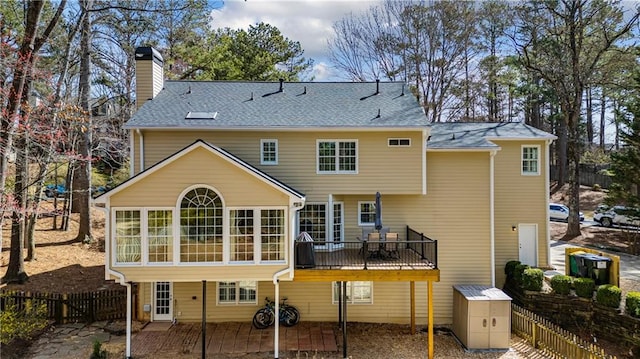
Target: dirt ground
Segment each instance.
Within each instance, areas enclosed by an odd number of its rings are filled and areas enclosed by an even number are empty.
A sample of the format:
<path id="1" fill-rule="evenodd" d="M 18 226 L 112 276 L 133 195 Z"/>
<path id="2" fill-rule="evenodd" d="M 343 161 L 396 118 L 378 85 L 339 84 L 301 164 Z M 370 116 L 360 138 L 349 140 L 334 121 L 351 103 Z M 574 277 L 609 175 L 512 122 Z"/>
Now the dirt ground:
<path id="1" fill-rule="evenodd" d="M 43 216 L 38 222 L 36 234 L 36 260 L 25 263 L 25 269 L 29 277 L 28 283 L 20 285 L 1 285 L 0 290 L 11 289 L 26 291 L 59 292 L 81 292 L 119 286 L 112 281 L 104 281 L 104 214 L 99 210 L 93 210 L 92 228 L 94 240 L 92 244 L 73 243 L 78 227 L 78 215 L 72 215 L 68 231 L 52 230 L 53 217 Z M 389 351 L 379 349 L 391 346 L 399 348 L 397 353 L 424 352 L 424 342 L 415 336 L 405 335 L 400 338 L 393 332 L 398 330 L 391 325 L 385 333 L 382 326 L 373 325 L 355 329 L 370 332 L 363 336 L 350 335 L 350 347 L 365 355 L 356 357 L 379 358 L 374 354 Z M 594 226 L 583 227 L 581 235 L 569 241 L 576 244 L 598 246 L 623 252 L 630 251 L 631 238 L 638 233 Z M 593 191 L 583 187 L 581 195 L 581 209 L 590 220 L 593 211 L 603 200 L 605 193 Z M 9 260 L 9 252 L 10 236 L 9 227 L 5 225 L 3 232 L 2 252 L 0 256 L 0 276 L 4 276 Z M 566 230 L 566 223 L 551 222 L 551 238 L 558 240 L 562 238 Z M 567 203 L 563 189 L 551 194 L 551 202 Z M 517 358 L 530 356 L 511 353 L 477 357 L 496 358 Z M 637 281 L 623 279 L 621 286 L 625 292 L 631 284 L 637 285 Z M 312 353 L 305 353 L 301 356 L 296 355 L 290 357 L 311 357 L 320 358 L 325 356 Z M 625 353 L 616 353 L 615 347 L 609 347 L 611 353 L 623 358 Z M 521 340 L 515 337 L 516 345 L 526 349 Z M 112 348 L 116 354 L 123 348 Z M 436 348 L 436 353 L 444 351 L 444 348 Z M 254 358 L 250 356 L 240 356 L 247 359 Z M 468 357 L 463 353 L 460 357 Z"/>

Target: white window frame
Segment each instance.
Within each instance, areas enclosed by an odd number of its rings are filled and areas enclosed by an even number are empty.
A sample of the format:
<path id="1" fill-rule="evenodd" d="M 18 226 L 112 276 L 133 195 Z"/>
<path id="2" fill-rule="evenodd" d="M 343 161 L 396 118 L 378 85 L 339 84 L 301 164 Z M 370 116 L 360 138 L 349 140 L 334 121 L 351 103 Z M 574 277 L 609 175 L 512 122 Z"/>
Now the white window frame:
<path id="1" fill-rule="evenodd" d="M 288 227 L 287 208 L 283 206 L 264 206 L 260 207 L 225 207 L 225 222 L 223 222 L 224 227 L 223 254 L 223 263 L 232 264 L 276 264 L 285 263 L 288 254 L 287 247 L 287 235 Z M 253 260 L 247 261 L 241 261 L 231 260 L 231 233 L 230 235 L 231 225 L 230 223 L 232 210 L 253 210 L 253 244 L 254 248 L 253 255 Z M 283 225 L 283 245 L 282 260 L 262 260 L 262 234 L 261 221 L 262 217 L 261 210 L 282 210 L 284 222 Z"/>
<path id="2" fill-rule="evenodd" d="M 316 139 L 316 174 L 358 174 L 359 160 L 359 145 L 357 139 Z M 335 144 L 336 153 L 334 157 L 335 165 L 335 170 L 331 171 L 325 171 L 320 169 L 320 151 L 319 147 L 320 143 L 324 143 L 326 142 Z M 340 160 L 339 149 L 340 143 L 351 143 L 355 144 L 355 161 L 353 170 L 340 170 Z"/>
<path id="3" fill-rule="evenodd" d="M 176 258 L 177 250 L 175 240 L 176 234 L 176 230 L 175 215 L 176 209 L 172 207 L 146 207 L 143 212 L 144 224 L 144 236 L 143 241 L 144 247 L 143 252 L 145 252 L 144 263 L 145 265 L 156 266 L 161 266 L 172 265 L 176 262 Z M 171 211 L 171 230 L 172 234 L 169 238 L 170 244 L 172 249 L 171 256 L 172 260 L 165 262 L 153 262 L 149 261 L 149 243 L 148 220 L 148 211 Z"/>
<path id="4" fill-rule="evenodd" d="M 221 306 L 240 305 L 257 305 L 258 296 L 258 281 L 229 281 L 223 283 L 235 283 L 235 301 L 225 301 L 221 300 L 220 295 L 220 286 L 222 282 L 216 282 L 216 304 Z M 248 286 L 244 288 L 255 289 L 255 297 L 253 301 L 241 301 L 240 298 L 241 283 L 253 283 L 253 286 Z"/>
<path id="5" fill-rule="evenodd" d="M 411 139 L 409 138 L 388 138 L 388 147 L 411 147 Z M 397 142 L 396 144 L 392 144 L 392 141 L 396 141 Z M 404 141 L 409 142 L 406 144 L 402 144 L 402 142 L 406 142 Z"/>
<path id="6" fill-rule="evenodd" d="M 323 244 L 314 244 L 315 249 L 326 249 L 331 250 L 344 248 L 344 203 L 341 201 L 336 201 L 332 203 L 334 207 L 334 213 L 332 217 L 336 222 L 335 209 L 337 205 L 340 209 L 340 220 L 334 224 L 333 228 L 335 229 L 335 225 L 339 225 L 339 238 L 336 238 L 334 232 L 333 238 L 333 242 L 329 241 L 329 204 L 326 202 L 308 202 L 304 205 L 324 205 L 324 213 L 325 223 L 324 230 L 325 236 Z M 303 228 L 300 222 L 300 211 L 297 214 L 297 222 L 301 232 Z"/>
<path id="7" fill-rule="evenodd" d="M 145 246 L 146 238 L 146 218 L 144 208 L 136 207 L 115 207 L 111 209 L 111 242 L 112 246 L 111 257 L 111 264 L 113 267 L 138 266 L 145 264 L 146 250 Z M 138 211 L 140 214 L 140 226 L 139 230 L 140 242 L 140 261 L 134 262 L 119 262 L 117 258 L 118 253 L 117 234 L 117 223 L 116 212 L 119 211 Z"/>
<path id="8" fill-rule="evenodd" d="M 347 304 L 365 305 L 369 305 L 373 304 L 373 281 L 357 281 L 353 282 L 349 281 L 347 284 L 347 299 L 348 297 Z M 354 298 L 353 291 L 354 293 L 354 287 L 351 283 L 358 283 L 357 288 L 367 286 L 369 287 L 369 299 L 360 299 Z M 341 283 L 334 281 L 332 284 L 332 304 L 339 304 L 338 296 L 336 292 L 338 288 L 335 288 Z"/>
<path id="9" fill-rule="evenodd" d="M 176 257 L 177 252 L 176 241 L 176 231 L 180 229 L 176 225 L 176 207 L 111 207 L 111 244 L 112 242 L 111 258 L 112 266 L 116 267 L 133 266 L 171 266 L 177 264 Z M 140 262 L 117 262 L 116 221 L 116 211 L 140 211 L 140 216 L 141 258 Z M 172 249 L 172 261 L 162 262 L 149 262 L 149 246 L 148 223 L 148 211 L 172 211 L 172 235 L 170 238 Z M 179 246 L 179 238 L 178 243 Z"/>
<path id="10" fill-rule="evenodd" d="M 261 165 L 277 165 L 279 156 L 278 155 L 279 151 L 278 146 L 278 140 L 276 139 L 261 139 L 260 142 L 260 161 Z M 269 143 L 274 144 L 275 147 L 274 152 L 275 150 L 275 160 L 265 160 L 265 154 L 267 154 L 268 153 L 264 151 L 264 145 Z"/>
<path id="11" fill-rule="evenodd" d="M 375 225 L 375 201 L 358 201 L 358 225 L 361 226 L 371 226 Z M 370 204 L 373 209 L 373 213 L 372 211 L 373 217 L 373 221 L 371 222 L 362 222 L 362 206 L 366 204 Z"/>
<path id="12" fill-rule="evenodd" d="M 541 145 L 521 145 L 521 155 L 520 159 L 521 159 L 520 163 L 521 175 L 526 176 L 536 176 L 540 175 L 541 157 Z M 534 147 L 537 151 L 537 158 L 535 159 L 536 167 L 536 171 L 524 171 L 524 165 L 525 161 L 531 162 L 534 161 L 533 159 L 525 158 L 525 149 L 533 149 Z"/>

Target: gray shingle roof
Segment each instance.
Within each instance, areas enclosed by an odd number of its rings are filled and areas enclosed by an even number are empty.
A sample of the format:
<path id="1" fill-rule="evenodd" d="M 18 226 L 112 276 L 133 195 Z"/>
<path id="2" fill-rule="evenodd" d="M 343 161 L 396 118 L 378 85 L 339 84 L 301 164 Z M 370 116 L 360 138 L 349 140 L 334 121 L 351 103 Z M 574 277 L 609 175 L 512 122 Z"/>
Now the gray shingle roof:
<path id="1" fill-rule="evenodd" d="M 462 123 L 449 122 L 445 123 L 431 123 L 431 137 L 427 143 L 427 148 L 436 149 L 487 149 L 498 148 L 499 146 L 492 142 L 493 139 L 555 139 L 556 137 L 548 133 L 522 123 L 514 122 L 490 123 Z"/>
<path id="2" fill-rule="evenodd" d="M 376 82 L 285 82 L 283 86 L 284 92 L 279 92 L 280 82 L 166 81 L 163 90 L 152 100 L 147 101 L 126 124 L 124 128 L 191 128 L 195 129 L 220 128 L 331 128 L 424 128 L 427 124 L 427 119 L 420 105 L 404 84 L 397 82 L 379 82 L 380 93 L 376 95 Z M 203 113 L 215 114 L 215 119 L 184 119 L 189 112 L 201 117 Z"/>

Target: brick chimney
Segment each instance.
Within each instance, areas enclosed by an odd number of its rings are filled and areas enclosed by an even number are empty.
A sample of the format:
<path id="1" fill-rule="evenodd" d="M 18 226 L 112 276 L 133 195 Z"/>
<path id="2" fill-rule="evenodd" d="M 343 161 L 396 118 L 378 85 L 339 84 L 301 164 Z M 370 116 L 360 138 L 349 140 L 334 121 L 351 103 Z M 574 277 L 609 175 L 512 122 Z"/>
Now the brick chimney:
<path id="1" fill-rule="evenodd" d="M 155 49 L 151 47 L 139 47 L 135 49 L 136 77 L 136 105 L 138 110 L 147 100 L 153 99 L 163 88 L 163 59 L 161 54 Z"/>

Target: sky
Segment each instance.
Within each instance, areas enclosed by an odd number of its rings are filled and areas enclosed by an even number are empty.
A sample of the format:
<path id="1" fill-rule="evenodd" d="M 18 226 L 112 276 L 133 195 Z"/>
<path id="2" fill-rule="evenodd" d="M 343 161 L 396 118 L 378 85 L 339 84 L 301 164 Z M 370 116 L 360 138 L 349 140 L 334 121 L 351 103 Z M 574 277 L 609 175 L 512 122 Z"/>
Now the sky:
<path id="1" fill-rule="evenodd" d="M 253 25 L 260 22 L 268 23 L 276 27 L 290 40 L 299 41 L 304 52 L 304 57 L 314 59 L 313 71 L 314 81 L 338 81 L 347 79 L 339 77 L 337 71 L 331 66 L 327 41 L 333 35 L 332 24 L 351 12 L 355 14 L 364 12 L 370 7 L 381 3 L 381 1 L 369 0 L 245 0 L 225 0 L 221 8 L 213 11 L 212 15 L 214 28 L 248 29 L 249 25 Z"/>

